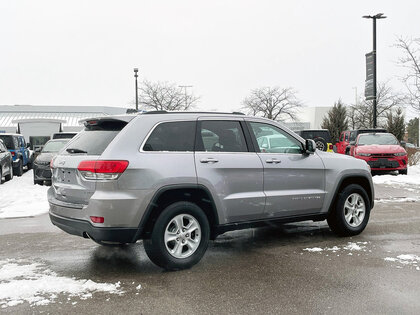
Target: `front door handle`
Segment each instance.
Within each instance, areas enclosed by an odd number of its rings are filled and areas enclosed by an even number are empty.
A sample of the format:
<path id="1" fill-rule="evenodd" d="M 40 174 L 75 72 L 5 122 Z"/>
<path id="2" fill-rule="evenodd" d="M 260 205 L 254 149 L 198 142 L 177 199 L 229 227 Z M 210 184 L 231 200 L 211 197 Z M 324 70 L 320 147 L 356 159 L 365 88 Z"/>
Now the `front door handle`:
<path id="1" fill-rule="evenodd" d="M 214 158 L 204 158 L 199 161 L 202 163 L 213 164 L 218 162 L 218 160 Z"/>
<path id="2" fill-rule="evenodd" d="M 272 159 L 268 159 L 267 158 L 266 163 L 271 164 L 276 164 L 281 163 L 281 160 L 279 160 L 274 158 Z"/>

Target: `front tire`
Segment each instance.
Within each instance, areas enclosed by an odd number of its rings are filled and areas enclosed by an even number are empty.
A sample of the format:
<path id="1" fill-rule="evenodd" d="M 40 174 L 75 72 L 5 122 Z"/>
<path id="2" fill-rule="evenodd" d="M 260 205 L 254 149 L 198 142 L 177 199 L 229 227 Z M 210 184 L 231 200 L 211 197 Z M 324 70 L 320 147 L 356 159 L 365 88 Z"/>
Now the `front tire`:
<path id="1" fill-rule="evenodd" d="M 407 175 L 408 171 L 407 173 L 407 169 L 402 169 L 404 170 L 400 170 L 399 173 L 399 174 L 403 175 Z"/>
<path id="2" fill-rule="evenodd" d="M 370 214 L 370 202 L 366 192 L 360 185 L 352 184 L 344 188 L 339 194 L 334 209 L 332 209 L 328 216 L 327 221 L 332 231 L 340 236 L 351 236 L 360 234 L 365 228 L 368 222 Z"/>
<path id="3" fill-rule="evenodd" d="M 178 270 L 190 268 L 201 260 L 207 248 L 210 236 L 210 229 L 207 217 L 200 207 L 195 204 L 188 202 L 176 202 L 164 209 L 154 224 L 150 239 L 145 239 L 144 242 L 145 251 L 152 262 L 161 267 L 167 270 Z"/>

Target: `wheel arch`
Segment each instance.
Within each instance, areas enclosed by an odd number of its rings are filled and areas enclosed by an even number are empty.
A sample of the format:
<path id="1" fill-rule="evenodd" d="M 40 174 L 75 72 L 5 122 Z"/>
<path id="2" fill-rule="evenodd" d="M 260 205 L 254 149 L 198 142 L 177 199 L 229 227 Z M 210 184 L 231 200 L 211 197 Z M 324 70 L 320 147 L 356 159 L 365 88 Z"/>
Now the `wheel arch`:
<path id="1" fill-rule="evenodd" d="M 329 213 L 335 208 L 338 198 L 339 193 L 346 187 L 351 184 L 356 184 L 361 186 L 366 192 L 368 196 L 370 205 L 370 209 L 372 209 L 374 205 L 374 198 L 373 194 L 374 192 L 369 180 L 366 176 L 362 175 L 358 175 L 356 174 L 354 175 L 347 175 L 341 178 L 337 186 L 335 191 L 334 196 L 330 205 L 328 212 Z"/>
<path id="2" fill-rule="evenodd" d="M 164 209 L 171 204 L 180 201 L 186 201 L 194 203 L 201 208 L 206 215 L 208 219 L 211 231 L 210 232 L 211 238 L 214 239 L 216 235 L 217 227 L 219 224 L 219 220 L 215 203 L 213 198 L 209 190 L 204 185 L 172 185 L 163 187 L 156 192 L 152 198 L 139 225 L 138 234 L 136 235 L 136 239 L 140 239 L 149 238 L 155 222 Z"/>

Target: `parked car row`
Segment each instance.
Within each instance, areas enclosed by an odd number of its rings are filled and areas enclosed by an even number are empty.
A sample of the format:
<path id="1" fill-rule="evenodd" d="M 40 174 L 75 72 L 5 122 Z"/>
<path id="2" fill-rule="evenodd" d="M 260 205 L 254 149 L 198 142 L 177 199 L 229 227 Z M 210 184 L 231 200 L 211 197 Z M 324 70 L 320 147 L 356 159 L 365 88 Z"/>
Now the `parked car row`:
<path id="1" fill-rule="evenodd" d="M 341 154 L 349 155 L 365 161 L 371 168 L 372 174 L 396 171 L 400 174 L 407 174 L 408 157 L 405 148 L 411 146 L 402 141 L 401 143 L 397 140 L 395 136 L 387 132 L 387 129 L 363 129 L 343 131 L 340 135 L 339 140 L 335 145 L 335 152 Z M 317 148 L 322 151 L 333 152 L 333 147 L 331 137 L 328 130 L 319 129 L 315 130 L 302 130 L 297 133 L 305 139 L 311 139 L 315 141 Z"/>
<path id="2" fill-rule="evenodd" d="M 0 184 L 4 176 L 5 181 L 11 180 L 14 176 L 22 176 L 25 169 L 29 170 L 35 167 L 34 172 L 34 184 L 41 184 L 45 181 L 50 184 L 51 180 L 51 173 L 49 167 L 49 163 L 51 159 L 53 155 L 57 153 L 62 146 L 69 141 L 69 139 L 77 133 L 57 133 L 52 136 L 53 139 L 59 139 L 57 140 L 50 140 L 51 144 L 45 149 L 46 144 L 42 149 L 38 148 L 33 152 L 29 149 L 30 145 L 21 134 L 3 133 L 0 136 Z M 41 158 L 39 158 L 38 154 L 41 154 Z"/>

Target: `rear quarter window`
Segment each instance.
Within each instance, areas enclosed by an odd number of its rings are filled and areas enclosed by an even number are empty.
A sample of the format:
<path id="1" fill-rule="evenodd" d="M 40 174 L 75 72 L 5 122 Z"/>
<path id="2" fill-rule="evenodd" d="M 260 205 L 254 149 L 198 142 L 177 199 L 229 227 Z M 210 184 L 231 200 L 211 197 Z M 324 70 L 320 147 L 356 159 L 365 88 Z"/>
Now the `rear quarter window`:
<path id="1" fill-rule="evenodd" d="M 174 122 L 165 122 L 161 123 L 155 127 L 145 143 L 143 147 L 143 151 L 155 151 L 178 152 L 194 151 L 195 128 L 196 124 L 195 121 L 176 121 Z"/>

